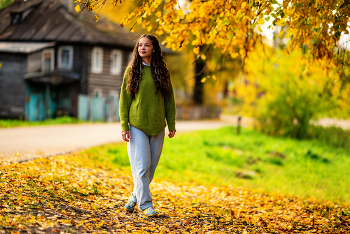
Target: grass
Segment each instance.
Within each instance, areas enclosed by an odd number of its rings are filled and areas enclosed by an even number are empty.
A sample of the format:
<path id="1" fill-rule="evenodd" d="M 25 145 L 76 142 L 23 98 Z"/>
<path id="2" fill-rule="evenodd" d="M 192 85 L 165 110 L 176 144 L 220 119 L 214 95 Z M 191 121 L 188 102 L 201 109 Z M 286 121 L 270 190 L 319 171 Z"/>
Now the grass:
<path id="1" fill-rule="evenodd" d="M 282 194 L 295 195 L 301 197 L 313 197 L 323 200 L 328 200 L 336 202 L 350 201 L 350 189 L 349 185 L 350 177 L 350 152 L 342 148 L 335 148 L 324 144 L 316 140 L 310 140 L 300 141 L 291 139 L 271 137 L 251 130 L 243 129 L 242 134 L 237 137 L 235 127 L 225 127 L 220 129 L 178 134 L 175 138 L 165 140 L 162 156 L 155 175 L 156 179 L 162 179 L 174 181 L 186 181 L 210 185 L 230 185 Z M 131 171 L 127 154 L 126 143 L 114 143 L 88 149 L 79 153 L 94 158 L 94 162 L 102 167 L 112 169 L 116 168 Z"/>
<path id="2" fill-rule="evenodd" d="M 54 119 L 50 119 L 42 121 L 35 121 L 31 122 L 23 120 L 9 119 L 0 119 L 0 128 L 9 128 L 13 127 L 30 126 L 38 126 L 47 125 L 66 124 L 85 123 L 87 122 L 85 121 L 79 120 L 75 118 L 67 116 L 63 116 Z"/>

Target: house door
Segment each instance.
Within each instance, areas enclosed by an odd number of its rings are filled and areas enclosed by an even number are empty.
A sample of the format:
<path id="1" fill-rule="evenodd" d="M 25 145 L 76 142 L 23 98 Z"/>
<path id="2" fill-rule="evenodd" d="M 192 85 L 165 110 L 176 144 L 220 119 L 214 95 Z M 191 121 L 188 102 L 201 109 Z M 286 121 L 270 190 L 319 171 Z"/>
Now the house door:
<path id="1" fill-rule="evenodd" d="M 46 88 L 38 85 L 35 86 L 27 85 L 26 96 L 27 94 L 26 107 L 26 119 L 29 121 L 41 121 L 46 119 L 45 94 L 46 94 L 45 89 Z"/>

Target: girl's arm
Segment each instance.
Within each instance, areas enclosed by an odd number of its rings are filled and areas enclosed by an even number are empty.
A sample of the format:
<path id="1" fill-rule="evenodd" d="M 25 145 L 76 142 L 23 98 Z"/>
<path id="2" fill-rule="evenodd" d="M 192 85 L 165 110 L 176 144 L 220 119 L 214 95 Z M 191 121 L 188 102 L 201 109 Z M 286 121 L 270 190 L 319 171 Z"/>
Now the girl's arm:
<path id="1" fill-rule="evenodd" d="M 130 67 L 128 67 L 125 72 L 121 89 L 120 99 L 119 106 L 119 110 L 121 125 L 122 132 L 127 131 L 129 131 L 129 110 L 132 102 L 133 96 L 128 93 L 126 87 L 127 87 L 129 75 Z"/>
<path id="2" fill-rule="evenodd" d="M 171 136 L 172 138 L 176 131 L 175 124 L 176 112 L 176 108 L 173 90 L 171 80 L 170 82 L 170 94 L 164 98 L 165 111 L 166 119 L 168 126 L 168 128 L 169 132 L 173 132 Z M 170 135 L 169 136 L 170 138 Z"/>

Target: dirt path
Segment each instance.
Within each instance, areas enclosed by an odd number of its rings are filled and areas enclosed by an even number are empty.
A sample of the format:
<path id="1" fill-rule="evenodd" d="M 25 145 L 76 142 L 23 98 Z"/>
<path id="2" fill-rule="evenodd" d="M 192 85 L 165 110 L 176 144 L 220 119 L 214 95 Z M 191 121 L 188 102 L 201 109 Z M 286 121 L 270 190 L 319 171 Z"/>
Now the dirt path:
<path id="1" fill-rule="evenodd" d="M 46 156 L 56 154 L 61 154 L 80 149 L 87 148 L 112 142 L 122 141 L 120 123 L 101 123 L 97 124 L 76 124 L 47 126 L 25 127 L 2 129 L 0 129 L 0 157 L 20 157 L 19 160 L 42 156 Z M 177 132 L 193 131 L 198 130 L 219 128 L 229 124 L 221 121 L 177 121 Z"/>

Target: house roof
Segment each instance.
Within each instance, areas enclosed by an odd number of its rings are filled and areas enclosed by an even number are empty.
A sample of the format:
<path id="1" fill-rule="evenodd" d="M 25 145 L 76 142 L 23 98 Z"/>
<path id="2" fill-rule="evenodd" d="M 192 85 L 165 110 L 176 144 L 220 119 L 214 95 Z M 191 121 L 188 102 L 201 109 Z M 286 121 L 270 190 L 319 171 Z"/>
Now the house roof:
<path id="1" fill-rule="evenodd" d="M 50 42 L 54 41 L 60 43 L 76 43 L 108 45 L 128 47 L 133 48 L 138 36 L 128 31 L 124 30 L 121 26 L 101 17 L 99 21 L 95 23 L 95 13 L 84 10 L 79 13 L 71 13 L 62 5 L 60 1 L 54 0 L 28 0 L 26 1 L 11 5 L 4 9 L 0 10 L 0 41 L 23 42 Z M 21 17 L 22 21 L 18 24 L 12 24 L 14 17 Z"/>
<path id="2" fill-rule="evenodd" d="M 51 42 L 40 43 L 36 43 L 18 42 L 0 42 L 0 52 L 19 53 L 29 53 L 44 49 L 45 48 L 51 47 L 54 46 L 55 43 Z"/>

